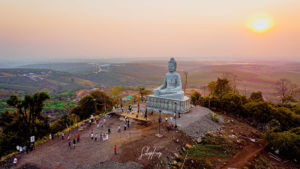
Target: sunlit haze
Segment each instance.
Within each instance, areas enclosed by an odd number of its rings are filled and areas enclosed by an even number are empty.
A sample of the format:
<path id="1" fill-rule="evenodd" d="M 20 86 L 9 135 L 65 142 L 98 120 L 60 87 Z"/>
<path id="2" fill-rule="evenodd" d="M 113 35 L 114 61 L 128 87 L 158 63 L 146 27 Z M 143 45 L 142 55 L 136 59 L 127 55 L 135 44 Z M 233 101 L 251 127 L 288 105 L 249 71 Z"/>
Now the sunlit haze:
<path id="1" fill-rule="evenodd" d="M 299 46 L 300 42 L 300 0 L 228 0 L 224 1 L 216 0 L 205 1 L 193 0 L 116 0 L 100 1 L 92 0 L 88 1 L 78 0 L 28 0 L 24 1 L 14 0 L 1 0 L 0 5 L 0 60 L 34 59 L 64 59 L 77 58 L 92 59 L 116 57 L 168 57 L 172 56 L 185 58 L 192 57 L 198 58 L 225 59 L 229 58 L 233 59 L 286 60 L 299 60 L 300 56 Z"/>

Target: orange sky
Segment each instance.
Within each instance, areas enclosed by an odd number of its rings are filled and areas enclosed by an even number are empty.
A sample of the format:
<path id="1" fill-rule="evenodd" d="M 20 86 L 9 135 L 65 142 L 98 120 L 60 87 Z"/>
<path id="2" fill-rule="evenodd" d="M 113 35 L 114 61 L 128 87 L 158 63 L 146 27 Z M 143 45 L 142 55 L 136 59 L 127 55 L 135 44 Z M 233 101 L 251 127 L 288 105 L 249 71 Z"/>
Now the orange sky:
<path id="1" fill-rule="evenodd" d="M 113 57 L 192 57 L 259 59 L 279 59 L 300 60 L 300 0 L 228 0 L 224 1 L 216 0 L 204 1 L 194 0 L 111 0 L 107 1 L 83 0 L 28 0 L 24 1 L 14 0 L 1 0 L 0 5 L 0 59 L 35 58 L 90 58 Z M 273 18 L 274 25 L 269 31 L 259 34 L 252 31 L 245 25 L 251 16 L 265 12 Z"/>

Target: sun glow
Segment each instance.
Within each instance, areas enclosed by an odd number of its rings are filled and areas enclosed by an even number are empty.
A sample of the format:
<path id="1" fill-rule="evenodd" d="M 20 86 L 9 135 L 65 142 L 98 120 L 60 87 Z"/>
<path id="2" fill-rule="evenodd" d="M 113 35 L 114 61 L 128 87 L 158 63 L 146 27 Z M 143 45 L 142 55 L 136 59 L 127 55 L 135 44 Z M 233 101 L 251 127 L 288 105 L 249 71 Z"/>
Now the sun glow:
<path id="1" fill-rule="evenodd" d="M 249 28 L 253 31 L 257 33 L 263 33 L 269 30 L 274 26 L 273 21 L 271 17 L 267 15 L 257 15 L 259 16 L 255 16 L 251 18 L 248 22 L 248 24 L 247 24 Z"/>

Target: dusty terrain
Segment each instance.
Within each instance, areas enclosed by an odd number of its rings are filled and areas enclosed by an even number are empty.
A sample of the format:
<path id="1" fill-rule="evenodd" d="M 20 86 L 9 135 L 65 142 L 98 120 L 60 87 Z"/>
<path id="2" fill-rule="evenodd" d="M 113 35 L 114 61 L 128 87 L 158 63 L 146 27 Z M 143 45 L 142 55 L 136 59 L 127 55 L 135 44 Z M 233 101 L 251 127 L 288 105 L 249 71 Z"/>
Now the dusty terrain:
<path id="1" fill-rule="evenodd" d="M 163 120 L 161 127 L 161 131 L 162 137 L 157 137 L 158 129 L 158 115 L 156 112 L 152 117 L 150 112 L 148 112 L 148 118 L 140 117 L 135 120 L 135 114 L 122 113 L 129 117 L 133 125 L 125 131 L 123 130 L 124 123 L 121 111 L 119 114 L 108 117 L 101 116 L 100 120 L 106 118 L 106 122 L 103 128 L 94 124 L 90 126 L 87 124 L 71 131 L 71 139 L 78 134 L 82 137 L 75 149 L 68 148 L 68 141 L 57 137 L 47 142 L 36 147 L 36 149 L 28 154 L 17 155 L 19 161 L 18 165 L 12 168 L 80 168 L 169 168 L 173 167 L 178 168 L 199 168 L 196 162 L 205 160 L 209 165 L 210 168 L 242 168 L 246 166 L 250 168 L 297 168 L 298 166 L 286 160 L 278 161 L 270 157 L 270 153 L 265 150 L 266 143 L 262 138 L 262 133 L 239 119 L 225 115 L 218 114 L 219 119 L 223 119 L 223 123 L 217 124 L 221 126 L 213 132 L 210 132 L 204 136 L 213 139 L 220 138 L 226 140 L 225 145 L 229 148 L 226 156 L 197 156 L 187 153 L 190 148 L 186 145 L 197 145 L 197 139 L 187 136 L 181 129 L 177 130 L 170 128 L 168 123 Z M 112 131 L 107 141 L 97 141 L 91 140 L 90 135 L 92 129 L 95 133 L 106 132 L 109 126 Z M 186 122 L 187 118 L 194 118 L 190 121 L 196 122 L 194 115 L 190 114 L 182 117 L 179 121 Z M 118 146 L 118 154 L 114 156 L 114 145 Z M 204 126 L 200 126 L 199 132 L 204 131 L 203 127 L 208 126 L 203 122 Z M 121 125 L 121 133 L 116 132 L 118 125 Z M 262 167 L 261 161 L 267 161 L 264 167 Z M 173 116 L 163 114 L 162 118 Z"/>

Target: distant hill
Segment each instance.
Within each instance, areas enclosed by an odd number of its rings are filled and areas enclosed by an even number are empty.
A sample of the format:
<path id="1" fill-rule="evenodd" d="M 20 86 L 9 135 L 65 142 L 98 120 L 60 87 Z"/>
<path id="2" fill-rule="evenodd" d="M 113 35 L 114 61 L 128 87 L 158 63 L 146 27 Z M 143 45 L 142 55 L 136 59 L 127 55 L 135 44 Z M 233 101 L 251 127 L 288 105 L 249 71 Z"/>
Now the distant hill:
<path id="1" fill-rule="evenodd" d="M 46 69 L 30 69 L 19 68 L 15 69 L 0 69 L 0 95 L 8 95 L 11 93 L 17 93 L 21 94 L 28 93 L 33 93 L 40 90 L 47 91 L 54 94 L 75 89 L 88 88 L 92 88 L 98 85 L 97 83 L 77 77 L 70 73 L 57 71 Z"/>
<path id="2" fill-rule="evenodd" d="M 237 88 L 240 92 L 249 96 L 251 92 L 259 90 L 263 92 L 264 96 L 268 99 L 272 100 L 276 97 L 275 93 L 276 81 L 281 78 L 285 78 L 300 86 L 300 63 L 275 63 L 270 62 L 258 63 L 247 63 L 215 62 L 183 61 L 178 63 L 178 72 L 181 73 L 183 83 L 185 82 L 184 71 L 188 72 L 188 87 L 203 90 L 203 86 L 205 86 L 211 81 L 215 80 L 219 77 L 226 77 L 236 82 Z M 80 79 L 84 79 L 94 83 L 108 87 L 119 85 L 128 86 L 136 86 L 155 87 L 161 84 L 164 75 L 167 71 L 167 61 L 141 61 L 134 63 L 113 63 L 109 64 L 105 63 L 69 63 L 47 64 L 41 64 L 27 65 L 23 67 L 40 68 L 45 68 L 60 71 L 65 71 L 70 73 L 69 75 Z M 208 90 L 206 90 L 206 94 L 208 94 Z"/>
<path id="3" fill-rule="evenodd" d="M 71 73 L 75 76 L 84 79 L 98 83 L 105 86 L 114 86 L 118 85 L 131 86 L 138 86 L 140 85 L 145 86 L 154 85 L 158 84 L 158 82 L 163 80 L 163 76 L 167 71 L 167 67 L 157 66 L 153 64 L 139 63 L 124 63 L 120 64 L 92 63 L 59 63 L 55 64 L 35 64 L 22 66 L 23 68 L 44 69 L 49 69 L 57 71 L 62 71 Z"/>
<path id="4" fill-rule="evenodd" d="M 40 69 L 49 69 L 53 70 L 66 72 L 73 73 L 91 73 L 95 71 L 96 69 L 96 64 L 84 63 L 50 63 L 48 64 L 32 64 L 21 66 L 19 67 L 22 68 Z"/>
<path id="5" fill-rule="evenodd" d="M 120 85 L 129 86 L 149 86 L 158 85 L 163 79 L 164 74 L 167 72 L 167 68 L 165 68 L 153 65 L 134 63 L 128 63 L 124 64 L 111 64 L 107 71 L 105 71 L 97 73 L 88 73 L 78 74 L 79 78 L 84 78 L 88 80 L 102 84 L 109 87 L 110 86 Z"/>

